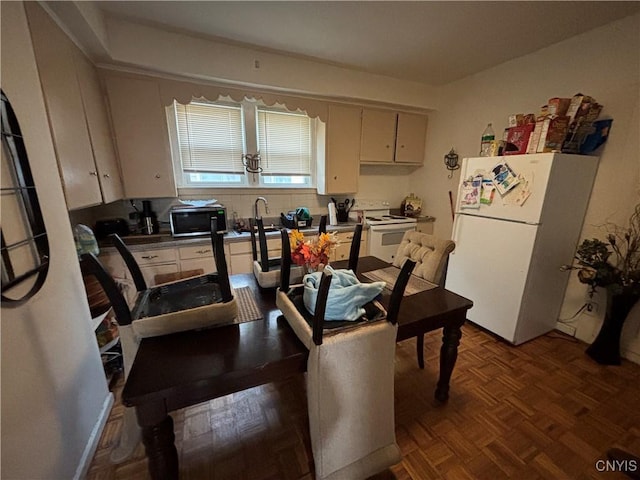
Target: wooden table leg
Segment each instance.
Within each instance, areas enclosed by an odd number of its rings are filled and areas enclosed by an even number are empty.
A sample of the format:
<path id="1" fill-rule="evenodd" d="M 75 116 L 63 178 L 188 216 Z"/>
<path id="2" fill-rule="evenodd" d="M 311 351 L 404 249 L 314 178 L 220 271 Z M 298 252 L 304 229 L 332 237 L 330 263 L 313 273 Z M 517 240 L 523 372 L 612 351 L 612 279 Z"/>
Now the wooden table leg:
<path id="1" fill-rule="evenodd" d="M 440 374 L 435 394 L 435 399 L 441 402 L 446 402 L 449 396 L 450 380 L 457 357 L 458 347 L 462 334 L 460 325 L 453 327 L 443 327 L 443 342 L 440 353 Z"/>
<path id="2" fill-rule="evenodd" d="M 420 369 L 424 369 L 424 334 L 418 334 L 417 337 L 417 355 L 418 365 Z"/>
<path id="3" fill-rule="evenodd" d="M 148 460 L 148 469 L 152 480 L 177 480 L 179 476 L 178 454 L 174 443 L 175 439 L 173 421 L 163 405 L 153 404 L 136 407 L 138 422 L 142 428 L 142 439 Z"/>

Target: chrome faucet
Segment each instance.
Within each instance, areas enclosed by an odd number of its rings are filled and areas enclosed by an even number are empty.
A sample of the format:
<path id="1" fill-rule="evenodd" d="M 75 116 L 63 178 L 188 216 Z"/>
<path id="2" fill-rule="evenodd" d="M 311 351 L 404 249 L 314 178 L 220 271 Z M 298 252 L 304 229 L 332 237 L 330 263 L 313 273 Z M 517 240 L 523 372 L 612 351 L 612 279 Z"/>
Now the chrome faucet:
<path id="1" fill-rule="evenodd" d="M 259 206 L 258 208 L 259 201 L 263 201 L 264 203 L 265 213 L 269 213 L 268 203 L 266 199 L 266 198 L 260 196 L 255 200 L 254 207 L 254 218 L 261 218 L 261 216 L 259 216 Z"/>

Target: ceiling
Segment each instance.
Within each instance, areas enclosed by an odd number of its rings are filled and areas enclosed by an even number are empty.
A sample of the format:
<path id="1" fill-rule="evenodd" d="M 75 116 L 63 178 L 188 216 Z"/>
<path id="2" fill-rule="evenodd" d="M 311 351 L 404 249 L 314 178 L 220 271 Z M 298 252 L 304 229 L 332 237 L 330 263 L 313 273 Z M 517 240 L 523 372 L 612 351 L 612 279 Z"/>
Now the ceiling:
<path id="1" fill-rule="evenodd" d="M 174 31 L 190 33 L 218 40 L 320 61 L 377 74 L 434 85 L 442 85 L 527 54 L 617 19 L 640 11 L 640 1 L 617 2 L 531 1 L 527 2 L 383 1 L 299 1 L 104 1 L 94 3 L 107 14 Z M 589 52 L 576 52 L 578 56 Z"/>

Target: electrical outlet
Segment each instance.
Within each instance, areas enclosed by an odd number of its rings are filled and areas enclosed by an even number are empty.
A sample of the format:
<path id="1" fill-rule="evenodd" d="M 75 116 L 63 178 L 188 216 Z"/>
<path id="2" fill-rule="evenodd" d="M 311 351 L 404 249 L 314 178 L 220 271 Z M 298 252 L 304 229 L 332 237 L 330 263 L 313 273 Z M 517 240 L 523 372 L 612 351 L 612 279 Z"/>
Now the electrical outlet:
<path id="1" fill-rule="evenodd" d="M 254 59 L 253 64 L 253 69 L 255 70 L 259 70 L 261 66 L 260 61 L 259 59 Z"/>
<path id="2" fill-rule="evenodd" d="M 588 301 L 584 310 L 584 314 L 592 316 L 597 316 L 599 312 L 599 304 L 596 302 L 592 301 Z"/>

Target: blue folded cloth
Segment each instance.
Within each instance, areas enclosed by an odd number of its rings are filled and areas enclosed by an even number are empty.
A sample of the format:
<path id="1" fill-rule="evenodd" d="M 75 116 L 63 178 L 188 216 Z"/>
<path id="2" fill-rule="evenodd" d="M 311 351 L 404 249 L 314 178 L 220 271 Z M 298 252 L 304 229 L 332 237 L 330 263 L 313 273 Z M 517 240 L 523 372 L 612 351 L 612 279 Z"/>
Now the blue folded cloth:
<path id="1" fill-rule="evenodd" d="M 385 282 L 360 283 L 352 270 L 341 269 L 337 270 L 328 265 L 325 270 L 330 271 L 332 276 L 325 313 L 325 320 L 332 321 L 355 321 L 362 317 L 365 313 L 363 306 L 380 294 L 385 287 Z M 303 281 L 304 286 L 303 301 L 306 308 L 310 313 L 314 315 L 318 290 L 321 282 L 322 272 L 315 272 L 304 276 Z"/>

